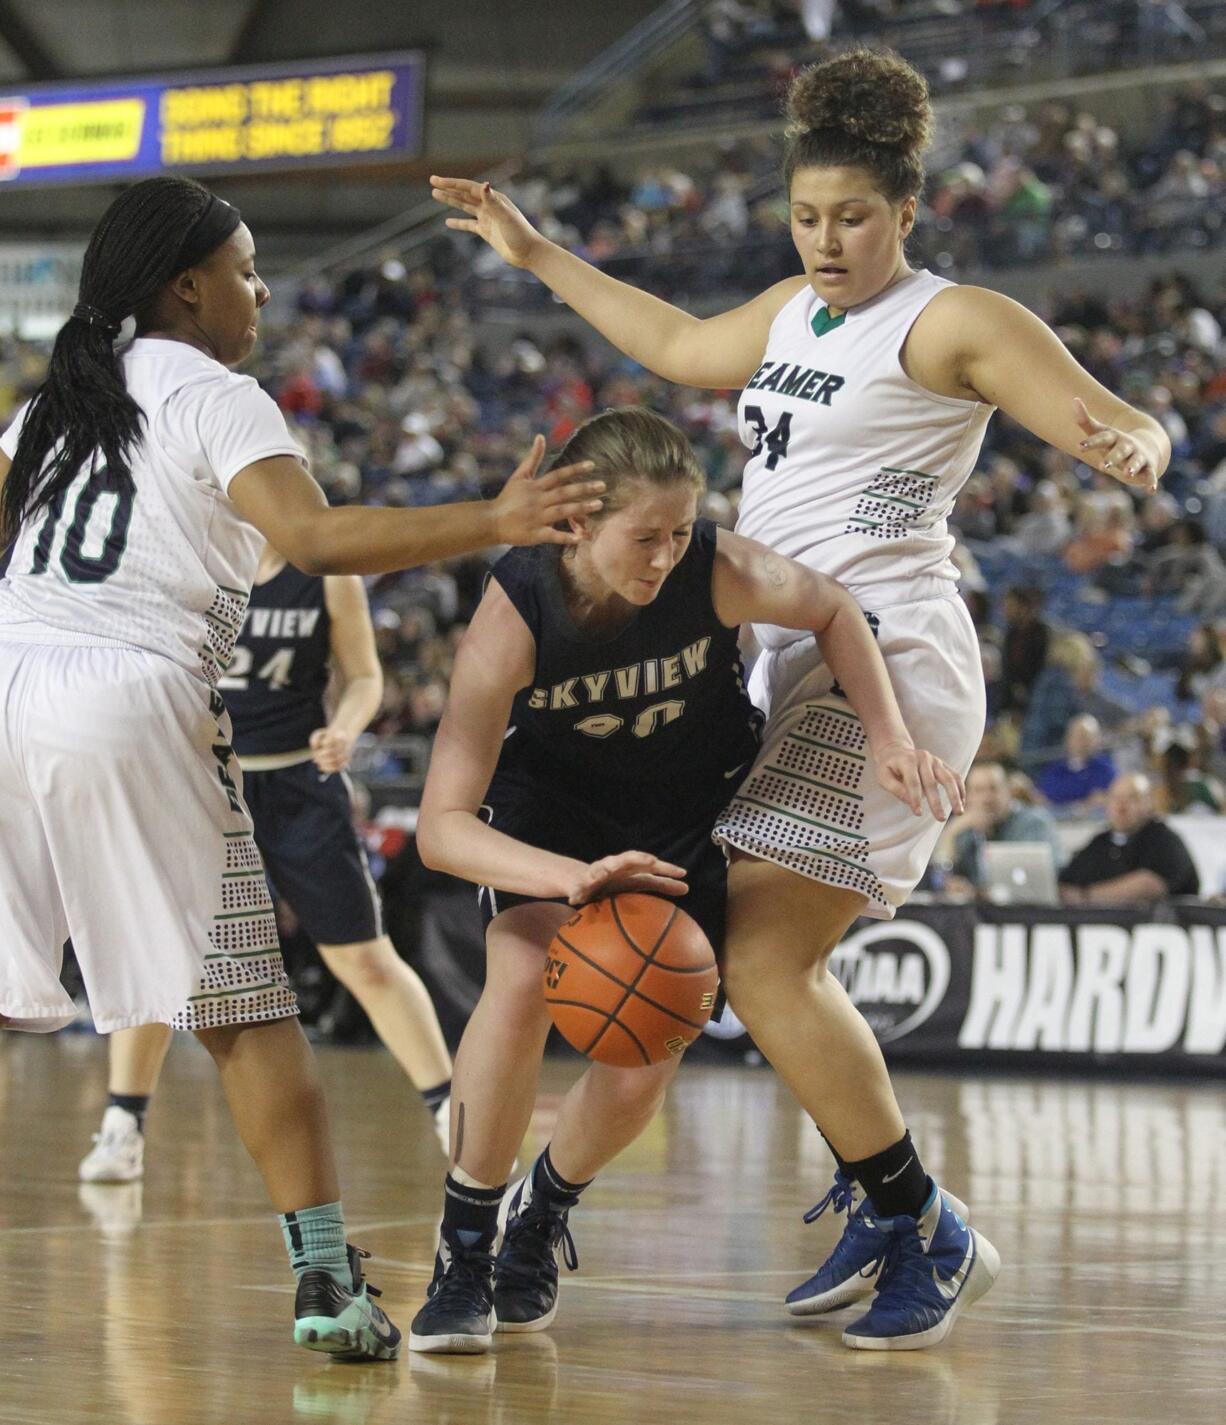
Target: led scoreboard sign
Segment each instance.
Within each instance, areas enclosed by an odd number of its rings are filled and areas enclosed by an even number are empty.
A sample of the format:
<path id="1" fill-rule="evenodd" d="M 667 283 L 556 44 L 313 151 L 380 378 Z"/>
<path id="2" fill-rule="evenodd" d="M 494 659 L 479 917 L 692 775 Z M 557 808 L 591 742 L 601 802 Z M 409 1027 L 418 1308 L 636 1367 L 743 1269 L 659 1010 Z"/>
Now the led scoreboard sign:
<path id="1" fill-rule="evenodd" d="M 421 152 L 425 67 L 421 53 L 406 52 L 268 67 L 252 67 L 72 85 L 60 84 L 32 87 L 20 94 L 0 94 L 0 184 L 87 183 L 137 178 L 164 172 L 248 171 L 409 158 Z"/>

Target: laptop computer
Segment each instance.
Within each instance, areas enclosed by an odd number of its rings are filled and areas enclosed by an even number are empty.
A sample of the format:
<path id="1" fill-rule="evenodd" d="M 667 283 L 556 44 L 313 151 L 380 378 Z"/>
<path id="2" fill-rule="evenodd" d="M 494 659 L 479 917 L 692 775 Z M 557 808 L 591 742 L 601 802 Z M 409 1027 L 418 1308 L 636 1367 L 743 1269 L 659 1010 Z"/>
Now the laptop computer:
<path id="1" fill-rule="evenodd" d="M 999 904 L 1022 904 L 1042 906 L 1059 905 L 1056 869 L 1051 848 L 1045 843 L 1015 842 L 990 842 L 982 847 L 984 880 L 983 891 L 989 901 Z"/>

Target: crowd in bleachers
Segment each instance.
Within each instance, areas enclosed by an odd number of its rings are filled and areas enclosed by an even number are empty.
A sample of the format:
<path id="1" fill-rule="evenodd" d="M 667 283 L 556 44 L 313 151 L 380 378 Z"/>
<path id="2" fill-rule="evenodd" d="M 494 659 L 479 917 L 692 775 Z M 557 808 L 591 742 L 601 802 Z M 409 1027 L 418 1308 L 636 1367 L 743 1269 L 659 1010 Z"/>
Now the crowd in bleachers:
<path id="1" fill-rule="evenodd" d="M 1131 141 L 1075 103 L 1053 100 L 1028 111 L 1018 104 L 1005 107 L 991 124 L 942 129 L 911 247 L 915 261 L 948 276 L 964 276 L 979 269 L 1038 263 L 1094 253 L 1163 253 L 1214 248 L 1226 240 L 1226 90 L 1199 86 L 1165 98 L 1140 139 Z M 544 169 L 525 172 L 506 188 L 540 229 L 607 270 L 671 298 L 758 289 L 791 273 L 795 261 L 778 180 L 778 150 L 769 137 L 727 139 L 698 157 L 645 164 L 636 176 L 620 180 L 606 166 L 581 174 Z M 476 266 L 483 298 L 506 304 L 546 304 L 541 287 L 491 257 Z"/>
<path id="2" fill-rule="evenodd" d="M 705 0 L 700 14 L 706 57 L 687 79 L 653 96 L 640 115 L 647 123 L 732 122 L 774 117 L 771 102 L 782 92 L 795 65 L 825 58 L 831 50 L 853 42 L 894 47 L 905 53 L 938 95 L 973 88 L 1003 88 L 1013 83 L 1100 73 L 1107 67 L 1130 67 L 1210 58 L 1226 49 L 1226 19 L 1217 0 Z"/>

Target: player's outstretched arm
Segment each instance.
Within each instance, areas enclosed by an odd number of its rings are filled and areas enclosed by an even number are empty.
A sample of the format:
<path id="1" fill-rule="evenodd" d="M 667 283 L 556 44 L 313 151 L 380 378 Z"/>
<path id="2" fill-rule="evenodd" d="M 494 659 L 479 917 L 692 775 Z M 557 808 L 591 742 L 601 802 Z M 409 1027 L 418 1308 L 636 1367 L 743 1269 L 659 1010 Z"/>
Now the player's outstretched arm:
<path id="1" fill-rule="evenodd" d="M 706 388 L 742 387 L 760 364 L 772 321 L 784 304 L 806 283 L 803 275 L 783 281 L 743 306 L 707 319 L 699 319 L 633 286 L 610 277 L 538 233 L 508 197 L 488 184 L 466 179 L 435 176 L 431 178 L 433 198 L 462 215 L 447 218 L 447 227 L 481 236 L 507 263 L 532 273 L 615 346 L 648 369 L 670 381 Z"/>
<path id="2" fill-rule="evenodd" d="M 537 435 L 532 448 L 495 499 L 400 510 L 356 506 L 330 508 L 321 489 L 299 462 L 288 456 L 277 456 L 245 466 L 233 479 L 228 491 L 240 514 L 256 527 L 296 567 L 310 574 L 379 573 L 407 568 L 502 544 L 573 543 L 580 537 L 556 526 L 599 509 L 603 482 L 586 479 L 591 463 L 567 466 L 538 477 L 536 473 L 544 454 L 544 439 Z"/>
<path id="3" fill-rule="evenodd" d="M 947 817 L 939 794 L 943 787 L 955 814 L 965 809 L 962 776 L 926 750 L 917 749 L 904 723 L 884 661 L 865 615 L 851 596 L 839 583 L 744 537 L 720 529 L 712 586 L 713 602 L 718 618 L 729 627 L 748 621 L 813 632 L 825 660 L 863 725 L 880 784 L 920 816 L 925 803 L 940 821 Z"/>
<path id="4" fill-rule="evenodd" d="M 994 405 L 1051 445 L 1128 485 L 1153 492 L 1171 460 L 1170 438 L 1158 420 L 1120 399 L 1082 368 L 1055 334 L 1039 317 L 1003 294 L 977 287 L 954 287 L 939 294 L 914 326 L 912 344 L 922 344 L 927 372 L 917 373 L 925 383 Z"/>
<path id="5" fill-rule="evenodd" d="M 417 846 L 424 864 L 477 884 L 544 899 L 564 898 L 576 904 L 616 890 L 636 889 L 677 896 L 685 892 L 684 870 L 634 850 L 592 865 L 543 850 L 492 828 L 477 815 L 498 761 L 516 693 L 530 683 L 536 662 L 532 635 L 496 580 L 492 580 L 457 651 L 446 711 L 434 743 L 418 821 Z"/>

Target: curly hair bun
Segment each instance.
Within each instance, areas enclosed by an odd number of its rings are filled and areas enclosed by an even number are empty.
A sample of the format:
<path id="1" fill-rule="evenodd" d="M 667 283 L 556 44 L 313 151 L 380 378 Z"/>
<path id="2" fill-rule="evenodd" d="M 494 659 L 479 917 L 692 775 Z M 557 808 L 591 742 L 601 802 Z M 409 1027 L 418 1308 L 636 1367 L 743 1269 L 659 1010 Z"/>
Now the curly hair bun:
<path id="1" fill-rule="evenodd" d="M 916 159 L 931 145 L 932 117 L 927 80 L 896 53 L 860 47 L 799 71 L 788 90 L 787 103 L 790 136 L 813 131 L 840 131 L 857 140 L 899 150 L 900 154 Z"/>

